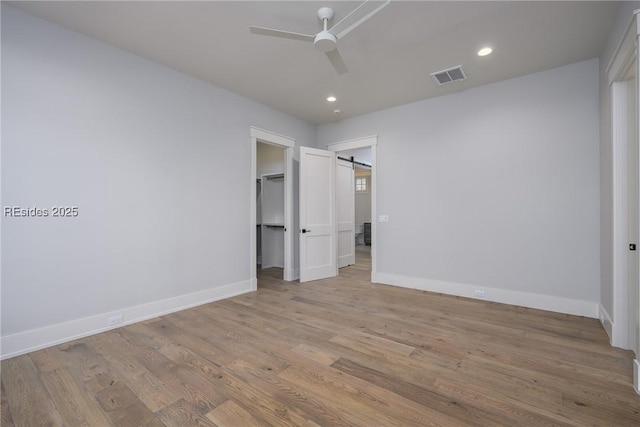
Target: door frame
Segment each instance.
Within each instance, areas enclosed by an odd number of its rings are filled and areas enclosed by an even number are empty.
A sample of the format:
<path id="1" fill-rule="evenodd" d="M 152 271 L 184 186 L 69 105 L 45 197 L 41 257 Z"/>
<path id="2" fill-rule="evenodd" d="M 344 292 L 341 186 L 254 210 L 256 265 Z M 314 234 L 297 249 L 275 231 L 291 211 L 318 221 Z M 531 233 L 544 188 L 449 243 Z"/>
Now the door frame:
<path id="1" fill-rule="evenodd" d="M 628 209 L 629 198 L 627 181 L 629 172 L 627 155 L 631 129 L 635 130 L 634 143 L 638 145 L 638 135 L 640 135 L 640 123 L 637 112 L 632 119 L 628 112 L 629 95 L 624 81 L 630 70 L 635 66 L 635 110 L 640 112 L 640 92 L 638 83 L 640 76 L 640 47 L 638 41 L 640 34 L 640 22 L 637 17 L 640 10 L 636 10 L 631 18 L 611 60 L 606 69 L 607 77 L 611 95 L 613 194 L 613 225 L 611 254 L 612 260 L 613 313 L 607 313 L 601 305 L 600 319 L 609 334 L 611 345 L 633 350 L 635 354 L 634 367 L 634 389 L 640 393 L 640 330 L 637 317 L 640 310 L 640 285 L 637 280 L 630 284 L 628 272 L 629 264 L 628 256 L 629 250 L 628 246 L 629 242 Z M 629 296 L 636 294 L 635 311 L 629 304 Z M 635 168 L 640 171 L 640 159 L 635 157 Z M 635 334 L 635 344 L 629 339 L 630 334 Z M 635 205 L 636 212 L 640 213 L 640 206 Z"/>
<path id="2" fill-rule="evenodd" d="M 327 150 L 337 152 L 361 148 L 371 148 L 371 193 L 371 256 L 372 260 L 371 283 L 377 283 L 377 218 L 377 153 L 378 135 L 371 136 L 336 142 L 327 144 Z"/>
<path id="3" fill-rule="evenodd" d="M 336 184 L 335 188 L 336 196 L 336 227 L 337 225 L 336 242 L 338 259 L 337 264 L 338 269 L 355 264 L 355 166 L 353 162 L 341 159 L 336 154 L 335 163 L 335 178 Z M 341 213 L 344 207 L 342 197 L 344 189 L 349 196 L 348 205 L 350 218 L 349 219 L 350 234 L 349 243 L 349 254 L 343 257 L 348 259 L 346 264 L 341 265 L 341 246 L 340 233 L 345 231 L 340 229 L 344 223 L 341 222 Z M 348 169 L 348 182 L 342 183 L 343 178 L 341 174 L 345 172 L 340 168 Z M 343 187 L 344 184 L 348 185 L 348 189 Z"/>
<path id="4" fill-rule="evenodd" d="M 296 140 L 270 131 L 251 126 L 250 131 L 250 231 L 250 264 L 249 268 L 251 288 L 253 291 L 257 290 L 257 220 L 256 216 L 257 202 L 256 182 L 257 176 L 257 143 L 260 142 L 284 148 L 284 180 L 285 184 L 284 219 L 285 232 L 284 237 L 284 261 L 283 280 L 288 281 L 295 280 L 294 249 L 294 234 L 293 171 L 293 162 Z"/>

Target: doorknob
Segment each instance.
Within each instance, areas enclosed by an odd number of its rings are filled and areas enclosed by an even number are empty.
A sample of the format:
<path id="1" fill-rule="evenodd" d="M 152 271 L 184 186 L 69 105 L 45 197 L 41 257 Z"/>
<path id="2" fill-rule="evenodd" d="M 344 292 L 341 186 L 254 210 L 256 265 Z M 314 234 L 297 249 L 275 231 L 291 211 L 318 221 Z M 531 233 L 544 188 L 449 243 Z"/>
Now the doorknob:
<path id="1" fill-rule="evenodd" d="M 311 232 L 311 230 L 303 229 L 301 229 L 301 233 L 304 233 Z"/>

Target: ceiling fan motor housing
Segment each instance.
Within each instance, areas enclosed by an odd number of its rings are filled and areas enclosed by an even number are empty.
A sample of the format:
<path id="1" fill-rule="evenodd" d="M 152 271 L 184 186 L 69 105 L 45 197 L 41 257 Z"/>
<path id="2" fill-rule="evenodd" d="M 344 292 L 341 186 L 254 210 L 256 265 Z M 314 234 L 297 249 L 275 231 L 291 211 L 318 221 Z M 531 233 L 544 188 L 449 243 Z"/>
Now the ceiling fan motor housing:
<path id="1" fill-rule="evenodd" d="M 328 52 L 333 50 L 336 48 L 337 38 L 332 34 L 327 31 L 322 31 L 315 36 L 314 41 L 314 45 L 316 49 L 322 52 Z"/>

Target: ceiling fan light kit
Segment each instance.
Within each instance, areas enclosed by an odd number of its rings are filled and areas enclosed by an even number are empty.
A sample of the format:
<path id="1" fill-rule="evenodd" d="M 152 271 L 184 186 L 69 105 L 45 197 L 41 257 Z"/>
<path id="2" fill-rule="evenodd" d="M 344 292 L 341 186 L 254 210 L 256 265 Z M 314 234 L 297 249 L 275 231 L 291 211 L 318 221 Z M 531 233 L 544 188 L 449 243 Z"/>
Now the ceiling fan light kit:
<path id="1" fill-rule="evenodd" d="M 388 5 L 390 0 L 384 1 L 377 7 L 368 13 L 363 7 L 372 0 L 366 0 L 348 14 L 332 27 L 328 29 L 328 23 L 334 18 L 334 10 L 328 7 L 322 7 L 317 12 L 317 16 L 323 23 L 323 30 L 314 35 L 303 34 L 280 30 L 251 26 L 250 31 L 255 34 L 271 36 L 309 42 L 313 42 L 314 46 L 317 50 L 326 54 L 330 62 L 338 74 L 344 74 L 349 70 L 337 49 L 337 42 L 357 27 Z M 341 27 L 347 24 L 347 18 L 352 18 L 355 22 L 343 29 Z"/>

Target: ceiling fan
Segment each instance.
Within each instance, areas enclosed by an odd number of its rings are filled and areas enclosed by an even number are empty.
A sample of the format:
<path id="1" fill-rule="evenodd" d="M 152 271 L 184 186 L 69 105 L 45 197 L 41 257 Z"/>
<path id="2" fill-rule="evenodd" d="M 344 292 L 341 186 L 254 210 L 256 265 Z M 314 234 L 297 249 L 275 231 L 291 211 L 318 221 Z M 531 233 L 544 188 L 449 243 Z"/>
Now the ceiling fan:
<path id="1" fill-rule="evenodd" d="M 338 74 L 345 74 L 348 70 L 345 63 L 337 49 L 337 41 L 341 39 L 353 30 L 389 4 L 391 0 L 387 0 L 371 11 L 367 12 L 367 8 L 362 8 L 371 0 L 366 0 L 357 7 L 329 29 L 327 24 L 334 18 L 334 10 L 328 7 L 322 7 L 317 11 L 317 15 L 323 24 L 323 30 L 314 35 L 310 35 L 261 27 L 250 26 L 250 31 L 255 34 L 266 35 L 308 42 L 312 42 L 317 50 L 324 52 Z"/>

